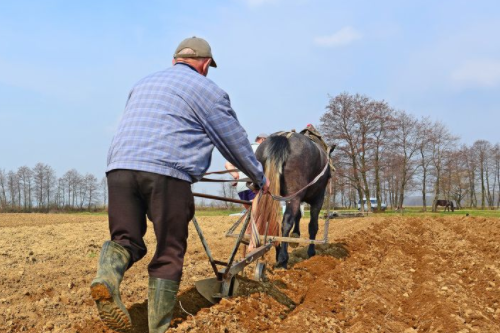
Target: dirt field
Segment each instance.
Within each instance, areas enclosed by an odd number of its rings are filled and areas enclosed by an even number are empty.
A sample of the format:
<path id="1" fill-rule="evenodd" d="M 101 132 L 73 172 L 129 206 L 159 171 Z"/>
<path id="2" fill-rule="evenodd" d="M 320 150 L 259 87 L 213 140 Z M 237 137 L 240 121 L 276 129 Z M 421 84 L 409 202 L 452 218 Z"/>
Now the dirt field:
<path id="1" fill-rule="evenodd" d="M 500 332 L 500 222 L 499 218 L 455 217 L 444 218 L 378 217 L 332 220 L 329 236 L 332 244 L 320 248 L 316 257 L 307 260 L 304 248 L 298 247 L 291 256 L 292 267 L 288 270 L 272 270 L 268 272 L 269 282 L 259 285 L 242 280 L 241 295 L 212 306 L 194 290 L 194 281 L 212 276 L 206 256 L 192 226 L 179 301 L 183 309 L 178 304 L 170 332 L 487 332 Z M 100 246 L 108 237 L 106 216 L 18 214 L 0 214 L 0 332 L 109 332 L 100 321 L 89 293 L 89 285 L 95 273 Z M 147 332 L 147 265 L 150 254 L 128 271 L 122 285 L 122 299 L 131 312 L 135 332 Z M 199 221 L 216 257 L 225 259 L 234 240 L 222 237 L 235 217 L 202 217 Z M 147 234 L 147 243 L 154 249 L 151 227 Z M 268 259 L 271 264 L 274 260 L 274 249 Z M 304 223 L 302 229 L 305 235 L 308 226 Z"/>

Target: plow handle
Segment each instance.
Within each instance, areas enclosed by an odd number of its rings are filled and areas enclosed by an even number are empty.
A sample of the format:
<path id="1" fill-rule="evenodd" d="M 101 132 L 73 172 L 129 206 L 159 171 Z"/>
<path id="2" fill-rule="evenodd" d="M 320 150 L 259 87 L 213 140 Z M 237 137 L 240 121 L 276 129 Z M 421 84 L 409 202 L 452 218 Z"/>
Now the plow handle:
<path id="1" fill-rule="evenodd" d="M 193 192 L 193 196 L 216 200 L 225 201 L 234 203 L 238 203 L 243 204 L 252 205 L 252 201 L 241 200 L 223 197 L 210 195 L 206 194 L 199 193 Z"/>

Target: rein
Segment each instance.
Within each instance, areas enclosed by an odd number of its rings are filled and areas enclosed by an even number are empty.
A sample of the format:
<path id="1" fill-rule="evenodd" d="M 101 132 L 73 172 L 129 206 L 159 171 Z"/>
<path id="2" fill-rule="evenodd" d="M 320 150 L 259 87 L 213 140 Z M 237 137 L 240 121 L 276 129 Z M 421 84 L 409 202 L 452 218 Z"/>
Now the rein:
<path id="1" fill-rule="evenodd" d="M 239 182 L 251 182 L 251 178 L 242 178 L 237 180 L 233 179 L 234 180 L 222 179 L 216 179 L 204 177 L 200 179 L 200 181 L 205 182 L 223 182 L 221 183 L 228 182 L 234 183 Z M 235 169 L 231 169 L 229 170 L 208 172 L 204 174 L 204 176 L 208 175 L 217 174 L 217 175 L 230 173 L 233 172 L 238 172 L 241 170 Z"/>

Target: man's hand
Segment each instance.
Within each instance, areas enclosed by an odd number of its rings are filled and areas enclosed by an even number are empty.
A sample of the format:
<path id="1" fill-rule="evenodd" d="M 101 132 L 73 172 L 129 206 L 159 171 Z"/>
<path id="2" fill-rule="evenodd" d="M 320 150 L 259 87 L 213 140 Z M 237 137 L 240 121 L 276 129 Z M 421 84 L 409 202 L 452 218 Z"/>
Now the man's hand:
<path id="1" fill-rule="evenodd" d="M 270 184 L 270 182 L 268 178 L 266 178 L 266 182 L 262 189 L 264 194 L 268 193 Z"/>
<path id="2" fill-rule="evenodd" d="M 231 172 L 231 177 L 232 175 L 233 179 L 238 180 L 239 178 L 239 173 L 235 172 L 233 172 L 232 174 Z M 231 183 L 231 186 L 237 186 L 237 182 L 233 182 L 235 183 Z"/>

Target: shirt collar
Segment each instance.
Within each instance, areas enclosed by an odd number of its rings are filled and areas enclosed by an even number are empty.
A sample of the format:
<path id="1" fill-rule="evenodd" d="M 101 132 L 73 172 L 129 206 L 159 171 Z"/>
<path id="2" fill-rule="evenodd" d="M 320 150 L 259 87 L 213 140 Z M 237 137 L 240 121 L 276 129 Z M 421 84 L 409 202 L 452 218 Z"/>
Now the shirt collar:
<path id="1" fill-rule="evenodd" d="M 198 71 L 191 65 L 186 63 L 181 62 L 177 62 L 177 63 L 174 64 L 177 65 L 182 65 L 186 66 L 190 68 L 196 72 Z"/>

